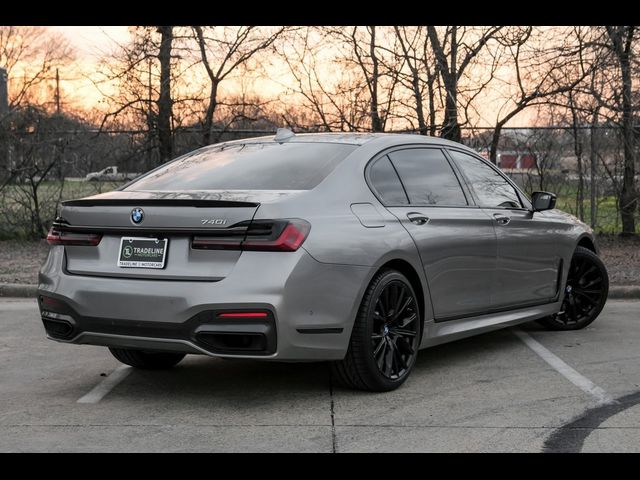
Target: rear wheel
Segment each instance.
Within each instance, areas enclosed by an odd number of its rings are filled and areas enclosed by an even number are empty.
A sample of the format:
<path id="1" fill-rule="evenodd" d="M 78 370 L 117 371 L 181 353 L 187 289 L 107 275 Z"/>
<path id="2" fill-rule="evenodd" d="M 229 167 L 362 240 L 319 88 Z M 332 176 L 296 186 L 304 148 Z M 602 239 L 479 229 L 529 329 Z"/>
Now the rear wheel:
<path id="1" fill-rule="evenodd" d="M 421 321 L 417 298 L 410 283 L 405 276 L 394 270 L 383 270 L 374 277 L 365 294 L 354 325 L 347 354 L 343 360 L 331 363 L 333 376 L 344 386 L 369 391 L 388 391 L 399 387 L 407 379 L 415 362 L 420 341 Z"/>
<path id="2" fill-rule="evenodd" d="M 538 322 L 552 330 L 576 330 L 584 328 L 595 320 L 604 307 L 607 298 L 609 282 L 606 267 L 600 258 L 592 251 L 582 247 L 577 247 L 572 259 L 564 292 L 564 298 L 561 311 L 554 315 L 542 319 Z"/>
<path id="3" fill-rule="evenodd" d="M 167 369 L 172 367 L 179 363 L 185 356 L 185 354 L 168 352 L 157 352 L 118 348 L 109 347 L 109 349 L 113 356 L 121 362 L 136 368 L 147 369 Z"/>

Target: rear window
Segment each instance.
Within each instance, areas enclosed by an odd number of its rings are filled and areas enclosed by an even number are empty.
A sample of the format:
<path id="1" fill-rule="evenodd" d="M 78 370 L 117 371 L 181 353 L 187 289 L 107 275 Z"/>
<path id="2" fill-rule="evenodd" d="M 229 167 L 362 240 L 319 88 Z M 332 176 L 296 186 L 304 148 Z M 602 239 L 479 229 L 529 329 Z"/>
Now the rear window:
<path id="1" fill-rule="evenodd" d="M 321 143 L 256 143 L 209 147 L 197 150 L 173 161 L 133 183 L 126 190 L 277 190 L 309 190 L 317 185 L 347 156 L 359 146 L 355 145 Z"/>

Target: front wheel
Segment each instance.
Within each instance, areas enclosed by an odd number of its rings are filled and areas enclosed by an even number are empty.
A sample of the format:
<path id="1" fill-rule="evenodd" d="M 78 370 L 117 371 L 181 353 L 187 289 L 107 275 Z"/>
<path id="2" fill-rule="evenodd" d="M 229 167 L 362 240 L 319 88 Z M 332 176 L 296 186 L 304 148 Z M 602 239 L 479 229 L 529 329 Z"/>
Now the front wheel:
<path id="1" fill-rule="evenodd" d="M 551 330 L 576 330 L 584 328 L 595 320 L 604 307 L 608 294 L 609 283 L 607 270 L 601 259 L 592 251 L 582 247 L 577 247 L 572 259 L 568 274 L 561 311 L 556 314 L 539 320 L 541 324 Z"/>
<path id="2" fill-rule="evenodd" d="M 410 283 L 404 275 L 394 270 L 383 270 L 376 275 L 367 289 L 355 321 L 347 353 L 343 360 L 331 363 L 333 376 L 343 385 L 352 388 L 369 391 L 390 391 L 402 385 L 409 375 L 415 362 L 420 342 L 421 323 L 420 312 L 416 295 Z"/>
<path id="3" fill-rule="evenodd" d="M 136 368 L 155 370 L 171 368 L 180 362 L 186 354 L 169 352 L 157 352 L 118 348 L 110 347 L 109 349 L 113 356 L 121 362 Z"/>

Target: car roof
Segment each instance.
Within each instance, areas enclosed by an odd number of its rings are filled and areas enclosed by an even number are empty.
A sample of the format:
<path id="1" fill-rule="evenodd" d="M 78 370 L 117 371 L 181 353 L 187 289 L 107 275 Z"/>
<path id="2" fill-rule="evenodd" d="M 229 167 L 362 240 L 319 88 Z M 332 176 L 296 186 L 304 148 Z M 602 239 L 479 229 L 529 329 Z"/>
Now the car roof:
<path id="1" fill-rule="evenodd" d="M 468 149 L 463 144 L 438 137 L 407 133 L 369 133 L 335 132 L 330 132 L 326 133 L 306 133 L 296 134 L 280 143 L 335 143 L 361 146 L 374 140 L 378 140 L 382 143 L 389 145 L 403 144 L 408 143 L 416 143 L 453 146 Z M 275 143 L 275 136 L 271 135 L 269 136 L 255 137 L 230 141 L 218 144 L 217 145 L 245 144 L 256 143 Z"/>

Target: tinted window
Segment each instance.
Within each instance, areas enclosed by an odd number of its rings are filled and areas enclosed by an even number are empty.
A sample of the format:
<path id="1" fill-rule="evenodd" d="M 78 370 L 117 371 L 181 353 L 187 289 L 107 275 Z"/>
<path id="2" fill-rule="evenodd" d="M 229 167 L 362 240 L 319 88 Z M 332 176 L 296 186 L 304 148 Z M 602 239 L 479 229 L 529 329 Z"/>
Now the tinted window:
<path id="1" fill-rule="evenodd" d="M 369 174 L 372 185 L 380 196 L 384 204 L 389 205 L 401 205 L 409 203 L 397 174 L 386 155 L 375 162 L 370 169 Z"/>
<path id="2" fill-rule="evenodd" d="M 257 143 L 207 147 L 181 157 L 130 185 L 126 190 L 208 190 L 213 189 L 236 190 L 309 190 L 317 185 L 348 155 L 358 146 L 353 145 L 320 143 Z"/>
<path id="3" fill-rule="evenodd" d="M 438 149 L 408 149 L 394 152 L 389 155 L 400 177 L 412 204 L 427 205 L 461 206 L 467 204 L 465 197 L 457 178 L 442 151 Z"/>
<path id="4" fill-rule="evenodd" d="M 491 167 L 479 159 L 467 154 L 452 150 L 450 152 L 452 156 L 469 181 L 478 199 L 480 207 L 501 208 L 521 208 L 522 206 L 515 190 L 502 176 Z"/>

